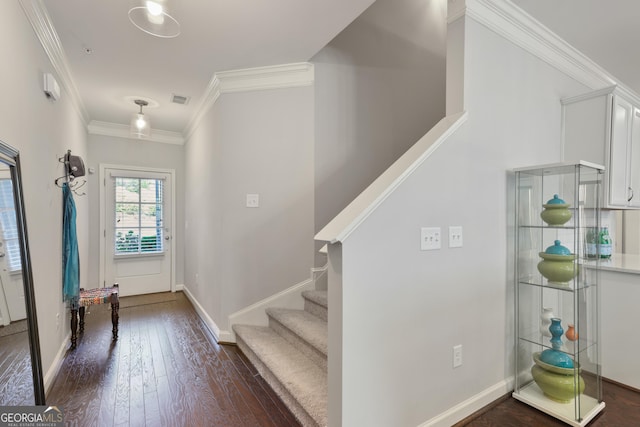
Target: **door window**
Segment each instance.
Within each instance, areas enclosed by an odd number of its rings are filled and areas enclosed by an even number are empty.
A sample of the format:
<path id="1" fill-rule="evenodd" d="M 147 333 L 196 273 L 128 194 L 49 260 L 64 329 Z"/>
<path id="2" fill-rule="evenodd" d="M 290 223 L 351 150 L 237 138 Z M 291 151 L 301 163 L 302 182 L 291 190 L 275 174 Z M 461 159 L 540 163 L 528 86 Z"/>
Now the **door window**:
<path id="1" fill-rule="evenodd" d="M 114 177 L 115 201 L 114 206 L 115 210 L 114 214 L 115 252 L 116 256 L 148 254 L 158 254 L 164 252 L 164 233 L 163 216 L 164 184 L 163 179 L 156 179 L 129 177 Z"/>

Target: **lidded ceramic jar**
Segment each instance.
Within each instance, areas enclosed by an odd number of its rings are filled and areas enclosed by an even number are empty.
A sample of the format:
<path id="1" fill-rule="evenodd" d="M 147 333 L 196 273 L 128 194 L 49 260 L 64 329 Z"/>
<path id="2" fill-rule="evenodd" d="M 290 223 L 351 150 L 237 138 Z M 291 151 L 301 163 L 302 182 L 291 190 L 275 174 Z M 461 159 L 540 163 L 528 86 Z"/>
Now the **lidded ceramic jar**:
<path id="1" fill-rule="evenodd" d="M 555 240 L 553 245 L 549 246 L 544 252 L 540 252 L 539 255 L 542 259 L 537 266 L 539 272 L 553 284 L 562 285 L 566 285 L 578 274 L 578 269 L 574 262 L 576 256 L 571 253 L 569 249 L 562 245 L 559 240 Z"/>
<path id="2" fill-rule="evenodd" d="M 549 225 L 554 226 L 559 226 L 564 224 L 570 220 L 572 216 L 572 212 L 568 209 L 570 205 L 568 204 L 556 194 L 545 204 L 543 204 L 543 210 L 540 215 L 543 221 Z"/>
<path id="3" fill-rule="evenodd" d="M 563 403 L 569 403 L 578 394 L 582 394 L 585 389 L 585 382 L 580 374 L 581 370 L 577 363 L 573 368 L 566 368 L 550 365 L 540 360 L 540 353 L 534 353 L 533 357 L 535 363 L 531 369 L 531 373 L 534 380 L 547 397 L 555 401 Z"/>

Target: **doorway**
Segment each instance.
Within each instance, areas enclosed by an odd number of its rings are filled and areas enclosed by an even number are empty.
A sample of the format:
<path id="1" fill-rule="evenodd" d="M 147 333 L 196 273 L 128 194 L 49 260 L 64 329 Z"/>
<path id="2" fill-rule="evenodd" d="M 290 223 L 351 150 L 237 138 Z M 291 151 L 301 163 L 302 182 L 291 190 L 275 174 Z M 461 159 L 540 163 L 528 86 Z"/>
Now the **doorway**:
<path id="1" fill-rule="evenodd" d="M 174 272 L 175 268 L 173 236 L 175 208 L 173 204 L 174 172 L 170 170 L 161 170 L 114 166 L 101 166 L 102 190 L 101 202 L 102 246 L 102 286 L 109 286 L 114 283 L 119 283 L 121 296 L 127 296 L 170 291 L 174 291 Z"/>

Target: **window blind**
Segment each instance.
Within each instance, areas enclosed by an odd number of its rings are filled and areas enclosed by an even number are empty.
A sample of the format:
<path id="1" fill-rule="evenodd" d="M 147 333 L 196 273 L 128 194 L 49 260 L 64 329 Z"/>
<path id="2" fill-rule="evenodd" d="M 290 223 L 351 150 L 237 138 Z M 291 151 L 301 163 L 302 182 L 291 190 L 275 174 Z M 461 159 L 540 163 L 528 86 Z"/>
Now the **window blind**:
<path id="1" fill-rule="evenodd" d="M 19 239 L 15 211 L 12 182 L 11 179 L 0 179 L 0 224 L 2 241 L 8 269 L 12 272 L 21 270 L 21 259 Z"/>
<path id="2" fill-rule="evenodd" d="M 132 255 L 160 253 L 164 252 L 164 180 L 156 178 L 145 178 L 133 176 L 125 177 L 112 175 L 114 192 L 114 222 L 115 243 L 114 254 L 119 255 Z"/>

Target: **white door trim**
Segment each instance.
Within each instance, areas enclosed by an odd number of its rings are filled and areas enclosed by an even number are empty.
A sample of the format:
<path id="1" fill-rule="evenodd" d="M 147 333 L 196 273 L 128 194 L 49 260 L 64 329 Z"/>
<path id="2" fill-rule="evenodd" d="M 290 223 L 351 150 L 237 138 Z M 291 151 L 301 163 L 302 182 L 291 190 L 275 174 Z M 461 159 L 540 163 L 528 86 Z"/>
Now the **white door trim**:
<path id="1" fill-rule="evenodd" d="M 103 287 L 106 286 L 105 280 L 106 224 L 105 212 L 106 206 L 106 175 L 105 171 L 108 169 L 120 169 L 133 171 L 161 173 L 169 174 L 171 182 L 171 223 L 172 237 L 169 241 L 171 254 L 171 268 L 170 281 L 171 293 L 176 291 L 175 277 L 176 273 L 176 254 L 175 249 L 176 221 L 175 194 L 176 190 L 175 181 L 175 169 L 166 169 L 124 165 L 108 164 L 100 164 L 99 168 L 100 188 L 100 247 L 99 270 L 99 282 Z"/>

